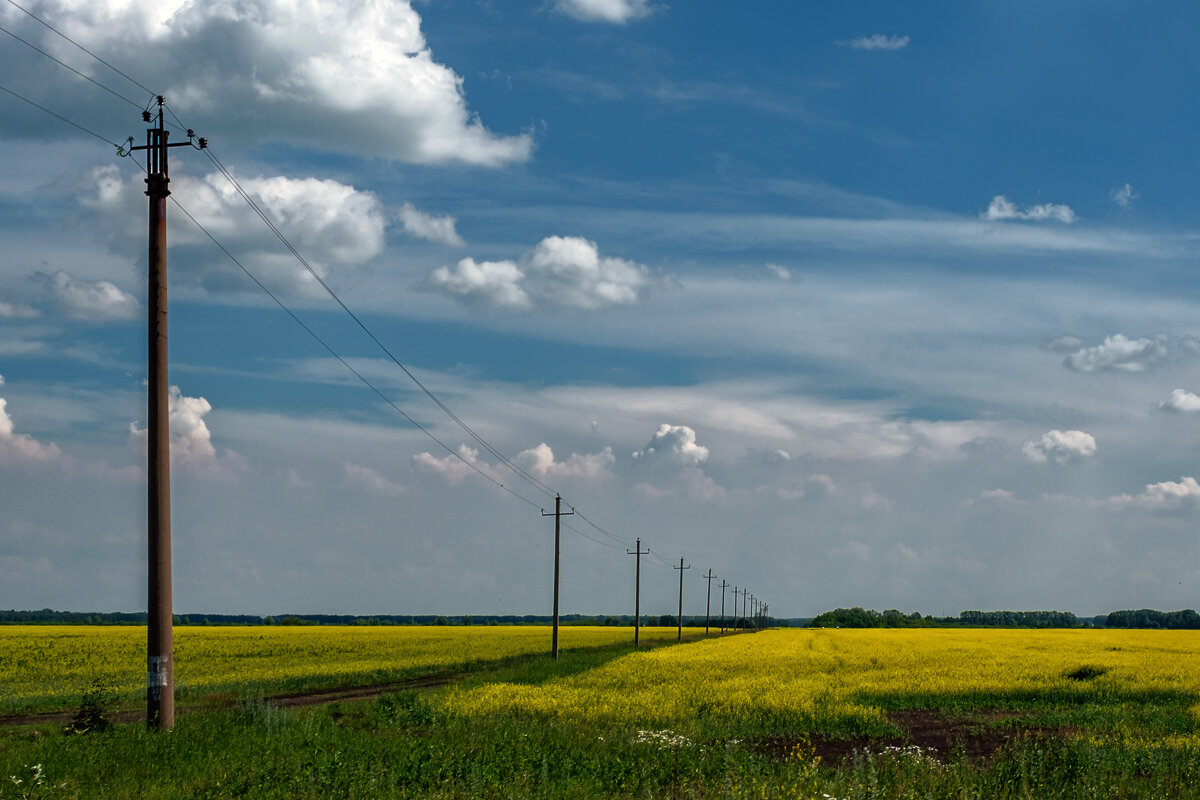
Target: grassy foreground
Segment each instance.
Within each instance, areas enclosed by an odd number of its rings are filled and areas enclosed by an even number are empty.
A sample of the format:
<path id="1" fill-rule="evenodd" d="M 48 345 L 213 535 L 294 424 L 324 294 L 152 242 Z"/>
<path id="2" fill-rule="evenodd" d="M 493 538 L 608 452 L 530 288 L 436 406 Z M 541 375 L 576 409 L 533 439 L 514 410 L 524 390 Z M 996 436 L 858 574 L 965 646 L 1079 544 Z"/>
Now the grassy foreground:
<path id="1" fill-rule="evenodd" d="M 1107 631 L 771 631 L 633 652 L 623 646 L 569 650 L 557 664 L 539 656 L 489 662 L 446 689 L 386 694 L 372 700 L 302 709 L 278 708 L 249 694 L 233 709 L 182 715 L 172 734 L 152 734 L 140 724 L 119 725 L 104 733 L 70 735 L 50 726 L 0 731 L 0 777 L 0 797 L 295 797 L 506 797 L 1121 798 L 1200 798 L 1200 637 L 1190 632 Z"/>

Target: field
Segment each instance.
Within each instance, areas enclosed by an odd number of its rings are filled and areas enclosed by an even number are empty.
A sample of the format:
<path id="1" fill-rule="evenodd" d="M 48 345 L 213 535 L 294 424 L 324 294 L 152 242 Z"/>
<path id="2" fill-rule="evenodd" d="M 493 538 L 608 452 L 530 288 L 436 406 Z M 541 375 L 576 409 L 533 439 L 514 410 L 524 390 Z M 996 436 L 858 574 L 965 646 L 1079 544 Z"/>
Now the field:
<path id="1" fill-rule="evenodd" d="M 337 629 L 185 629 L 177 650 L 183 707 L 219 692 L 228 705 L 181 714 L 174 733 L 149 733 L 141 723 L 121 724 L 104 733 L 63 733 L 63 723 L 10 727 L 0 734 L 0 797 L 811 797 L 815 798 L 1200 797 L 1200 636 L 1193 632 L 1074 630 L 776 630 L 673 644 L 674 629 L 657 629 L 651 637 L 670 643 L 632 652 L 627 629 L 564 629 L 564 656 L 557 664 L 544 657 L 548 628 Z M 416 690 L 403 684 L 371 698 L 300 708 L 280 707 L 270 696 L 302 686 L 415 681 L 430 674 L 443 678 Z M 38 677 L 38 662 L 4 651 L 1 687 L 25 686 L 10 708 L 63 708 L 67 684 Z M 95 666 L 120 662 L 106 648 L 141 648 L 140 629 L 76 629 L 74 648 L 93 654 Z M 88 682 L 87 657 L 72 663 L 76 696 Z M 135 688 L 114 682 L 113 698 L 128 700 Z"/>

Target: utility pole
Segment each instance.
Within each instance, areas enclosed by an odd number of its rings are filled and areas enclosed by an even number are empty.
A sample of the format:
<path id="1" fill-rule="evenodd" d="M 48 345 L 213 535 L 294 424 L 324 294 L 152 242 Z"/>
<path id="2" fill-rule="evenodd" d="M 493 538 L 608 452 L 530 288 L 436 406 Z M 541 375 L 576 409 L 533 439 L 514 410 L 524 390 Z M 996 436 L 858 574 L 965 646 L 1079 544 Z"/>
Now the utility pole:
<path id="1" fill-rule="evenodd" d="M 639 646 L 640 640 L 640 559 L 641 555 L 649 554 L 649 550 L 642 551 L 640 544 L 640 537 L 636 541 L 635 551 L 631 551 L 627 550 L 627 555 L 636 555 L 635 578 L 635 599 L 634 642 L 635 648 Z"/>
<path id="2" fill-rule="evenodd" d="M 739 590 L 735 584 L 733 595 L 734 604 L 733 602 L 732 622 L 731 626 L 736 633 L 738 615 L 737 610 L 738 606 Z"/>
<path id="3" fill-rule="evenodd" d="M 147 145 L 129 147 L 129 152 L 143 150 L 147 151 L 148 241 L 148 405 L 147 424 L 148 532 L 147 726 L 168 731 L 174 724 L 174 686 L 170 490 L 170 451 L 169 412 L 166 200 L 169 194 L 168 148 L 183 146 L 197 147 L 192 130 L 187 131 L 188 141 L 169 144 L 163 118 L 164 97 L 157 96 L 158 110 L 156 120 L 149 110 L 143 112 L 143 122 L 155 124 L 147 130 Z M 198 149 L 204 149 L 208 142 L 202 137 L 198 142 Z"/>
<path id="4" fill-rule="evenodd" d="M 743 619 L 747 614 L 747 598 L 749 593 L 747 588 L 743 587 L 742 592 L 742 611 Z"/>
<path id="5" fill-rule="evenodd" d="M 711 599 L 711 582 L 716 576 L 710 567 L 707 574 L 704 576 L 707 580 L 706 620 L 705 631 L 706 636 L 708 636 L 710 623 Z"/>
<path id="6" fill-rule="evenodd" d="M 729 584 L 723 579 L 720 586 L 721 590 L 721 635 L 723 636 L 726 628 L 725 605 L 725 591 Z"/>
<path id="7" fill-rule="evenodd" d="M 559 660 L 560 580 L 560 564 L 561 516 L 575 514 L 574 510 L 567 512 L 561 512 L 561 495 L 556 493 L 555 512 L 542 511 L 542 517 L 555 516 L 555 541 L 553 591 L 553 626 L 551 655 L 553 660 Z"/>
<path id="8" fill-rule="evenodd" d="M 691 568 L 691 565 L 684 566 L 684 558 L 681 557 L 679 567 L 672 567 L 679 570 L 680 577 L 679 584 L 679 600 L 677 624 L 677 641 L 682 641 L 682 612 L 683 582 L 684 570 Z"/>

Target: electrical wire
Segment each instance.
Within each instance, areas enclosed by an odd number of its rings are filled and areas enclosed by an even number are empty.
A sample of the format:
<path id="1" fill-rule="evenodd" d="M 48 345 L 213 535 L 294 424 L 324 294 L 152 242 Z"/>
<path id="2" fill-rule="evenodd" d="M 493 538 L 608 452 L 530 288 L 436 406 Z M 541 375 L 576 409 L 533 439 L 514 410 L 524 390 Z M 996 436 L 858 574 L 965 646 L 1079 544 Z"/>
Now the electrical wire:
<path id="1" fill-rule="evenodd" d="M 480 446 L 521 478 L 548 496 L 555 496 L 555 490 L 516 464 L 487 441 L 458 416 L 407 367 L 391 351 L 347 304 L 338 295 L 287 238 L 213 152 L 209 147 L 204 151 L 218 170 L 300 264 L 371 340 L 419 389 Z"/>
<path id="2" fill-rule="evenodd" d="M 71 120 L 4 86 L 0 85 L 0 90 L 80 130 L 116 148 L 119 152 L 123 149 L 122 146 L 87 128 Z"/>
<path id="3" fill-rule="evenodd" d="M 19 10 L 27 16 L 45 26 L 75 46 L 137 87 L 149 93 L 152 98 L 159 94 L 135 78 L 126 74 L 67 35 L 28 9 L 12 0 L 7 0 L 9 5 Z M 148 104 L 145 108 L 151 108 Z"/>
<path id="4" fill-rule="evenodd" d="M 487 473 L 476 464 L 466 459 L 409 415 L 339 354 L 318 334 L 302 320 L 266 286 L 182 205 L 172 196 L 172 203 L 264 292 L 307 333 L 359 380 L 411 424 L 457 459 L 490 482 L 530 506 L 540 508 L 538 504 L 516 492 Z"/>
<path id="5" fill-rule="evenodd" d="M 90 77 L 7 29 L 0 25 L 0 31 L 6 34 L 39 53 L 80 77 L 136 108 L 144 110 L 144 106 L 128 98 Z"/>

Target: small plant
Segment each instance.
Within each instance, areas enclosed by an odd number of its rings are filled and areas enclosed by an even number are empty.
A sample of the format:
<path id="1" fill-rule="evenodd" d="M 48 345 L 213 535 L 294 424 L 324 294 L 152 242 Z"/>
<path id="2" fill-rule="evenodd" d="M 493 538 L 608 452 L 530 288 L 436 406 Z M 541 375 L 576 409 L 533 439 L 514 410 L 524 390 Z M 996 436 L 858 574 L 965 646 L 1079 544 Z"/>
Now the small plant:
<path id="1" fill-rule="evenodd" d="M 23 777 L 19 775 L 12 775 L 8 777 L 17 794 L 11 796 L 17 800 L 33 800 L 37 798 L 51 798 L 60 796 L 58 790 L 66 788 L 66 782 L 56 786 L 46 783 L 43 766 L 39 763 L 32 766 L 25 765 L 28 774 Z M 10 795 L 1 795 L 5 798 Z"/>
<path id="2" fill-rule="evenodd" d="M 105 690 L 99 681 L 94 681 L 91 687 L 85 691 L 80 707 L 71 723 L 65 728 L 66 732 L 82 734 L 91 733 L 102 733 L 111 729 L 112 723 L 107 719 L 105 705 Z"/>

